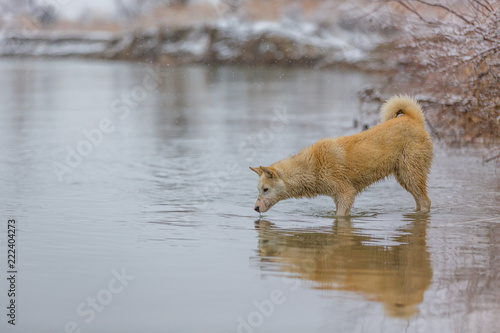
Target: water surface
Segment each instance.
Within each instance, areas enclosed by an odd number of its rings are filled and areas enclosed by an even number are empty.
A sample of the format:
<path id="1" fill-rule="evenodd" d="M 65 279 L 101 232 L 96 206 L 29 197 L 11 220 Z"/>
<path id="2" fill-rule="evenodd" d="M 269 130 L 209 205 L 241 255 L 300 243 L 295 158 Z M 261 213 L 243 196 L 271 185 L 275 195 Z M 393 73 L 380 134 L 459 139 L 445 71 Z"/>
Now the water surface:
<path id="1" fill-rule="evenodd" d="M 207 67 L 158 68 L 151 65 L 74 60 L 54 61 L 4 59 L 0 61 L 0 120 L 1 244 L 6 244 L 7 219 L 17 219 L 18 286 L 16 328 L 11 327 L 2 313 L 1 332 L 61 332 L 79 329 L 83 332 L 442 332 L 498 332 L 500 314 L 500 176 L 494 165 L 482 165 L 482 149 L 445 147 L 437 143 L 430 181 L 431 215 L 413 215 L 414 200 L 392 179 L 374 185 L 356 199 L 351 219 L 335 219 L 332 199 L 324 198 L 282 201 L 261 217 L 252 210 L 257 194 L 257 177 L 247 166 L 267 165 L 293 153 L 323 137 L 354 134 L 353 124 L 359 105 L 355 92 L 377 79 L 360 73 L 294 69 Z M 4 310 L 8 301 L 6 278 L 0 285 Z M 6 273 L 6 245 L 1 268 Z"/>

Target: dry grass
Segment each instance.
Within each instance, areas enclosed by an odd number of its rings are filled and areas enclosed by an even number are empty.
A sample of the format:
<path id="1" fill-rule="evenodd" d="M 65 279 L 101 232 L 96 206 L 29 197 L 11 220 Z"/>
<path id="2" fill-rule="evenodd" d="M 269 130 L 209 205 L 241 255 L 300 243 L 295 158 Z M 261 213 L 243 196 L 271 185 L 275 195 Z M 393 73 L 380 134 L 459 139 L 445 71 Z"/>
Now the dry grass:
<path id="1" fill-rule="evenodd" d="M 279 21 L 286 17 L 297 19 L 302 19 L 306 21 L 334 23 L 339 19 L 339 6 L 347 3 L 354 8 L 357 4 L 360 8 L 373 1 L 365 0 L 356 0 L 348 2 L 344 0 L 248 0 L 241 1 L 232 0 L 222 1 L 218 5 L 207 3 L 193 3 L 182 6 L 163 6 L 159 7 L 151 13 L 146 14 L 136 22 L 136 25 L 141 26 L 157 23 L 170 26 L 185 25 L 200 22 L 209 22 L 220 18 L 230 14 L 237 14 L 241 19 L 252 21 Z"/>
<path id="2" fill-rule="evenodd" d="M 197 3 L 184 6 L 166 6 L 160 7 L 148 14 L 138 19 L 134 24 L 135 27 L 143 27 L 159 25 L 162 26 L 179 26 L 210 22 L 216 20 L 221 14 L 225 12 L 226 8 L 222 7 L 216 7 L 208 3 Z"/>

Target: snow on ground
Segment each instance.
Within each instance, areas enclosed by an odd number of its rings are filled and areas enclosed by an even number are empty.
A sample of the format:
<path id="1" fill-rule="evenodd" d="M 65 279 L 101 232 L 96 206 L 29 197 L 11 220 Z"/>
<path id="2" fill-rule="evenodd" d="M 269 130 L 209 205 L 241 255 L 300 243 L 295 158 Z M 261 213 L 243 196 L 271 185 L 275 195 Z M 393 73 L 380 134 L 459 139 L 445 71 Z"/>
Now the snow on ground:
<path id="1" fill-rule="evenodd" d="M 280 22 L 268 21 L 243 22 L 235 17 L 220 19 L 212 23 L 195 24 L 186 26 L 163 28 L 155 27 L 139 31 L 129 31 L 120 33 L 69 31 L 33 31 L 25 33 L 13 31 L 5 32 L 0 36 L 0 56 L 89 56 L 99 58 L 114 58 L 134 60 L 143 57 L 156 60 L 166 56 L 183 63 L 209 62 L 250 63 L 280 64 L 307 63 L 355 62 L 365 59 L 367 52 L 376 46 L 381 38 L 363 38 L 354 31 L 324 29 L 312 22 L 295 22 L 287 19 Z"/>

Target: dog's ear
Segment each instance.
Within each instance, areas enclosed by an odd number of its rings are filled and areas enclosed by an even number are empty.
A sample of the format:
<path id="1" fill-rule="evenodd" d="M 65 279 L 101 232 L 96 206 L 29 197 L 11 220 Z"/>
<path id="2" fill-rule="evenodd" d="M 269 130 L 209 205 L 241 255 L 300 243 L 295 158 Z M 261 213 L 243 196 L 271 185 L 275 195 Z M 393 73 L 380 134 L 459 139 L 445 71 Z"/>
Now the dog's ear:
<path id="1" fill-rule="evenodd" d="M 270 167 L 263 167 L 261 166 L 260 168 L 268 178 L 272 179 L 276 179 L 278 177 L 277 173 L 275 169 Z"/>
<path id="2" fill-rule="evenodd" d="M 261 168 L 257 168 L 251 167 L 249 168 L 260 176 L 263 172 Z"/>

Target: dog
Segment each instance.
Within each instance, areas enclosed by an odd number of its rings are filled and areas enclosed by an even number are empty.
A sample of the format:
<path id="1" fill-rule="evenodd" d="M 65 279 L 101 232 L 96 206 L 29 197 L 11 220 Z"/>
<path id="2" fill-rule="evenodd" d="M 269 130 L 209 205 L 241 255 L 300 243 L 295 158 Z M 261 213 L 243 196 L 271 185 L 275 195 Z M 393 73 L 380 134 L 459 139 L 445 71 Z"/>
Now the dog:
<path id="1" fill-rule="evenodd" d="M 417 212 L 426 213 L 430 211 L 431 202 L 427 195 L 427 177 L 433 160 L 433 143 L 424 126 L 425 119 L 420 105 L 414 98 L 406 95 L 395 95 L 385 102 L 380 111 L 381 123 L 365 131 L 349 136 L 322 139 L 293 156 L 281 160 L 267 167 L 249 167 L 259 175 L 258 189 L 259 193 L 254 210 L 260 213 L 264 213 L 281 200 L 304 197 L 311 198 L 320 195 L 326 195 L 332 197 L 336 206 L 336 216 L 349 216 L 356 196 L 368 186 L 389 176 L 393 175 L 400 185 L 415 198 Z"/>

